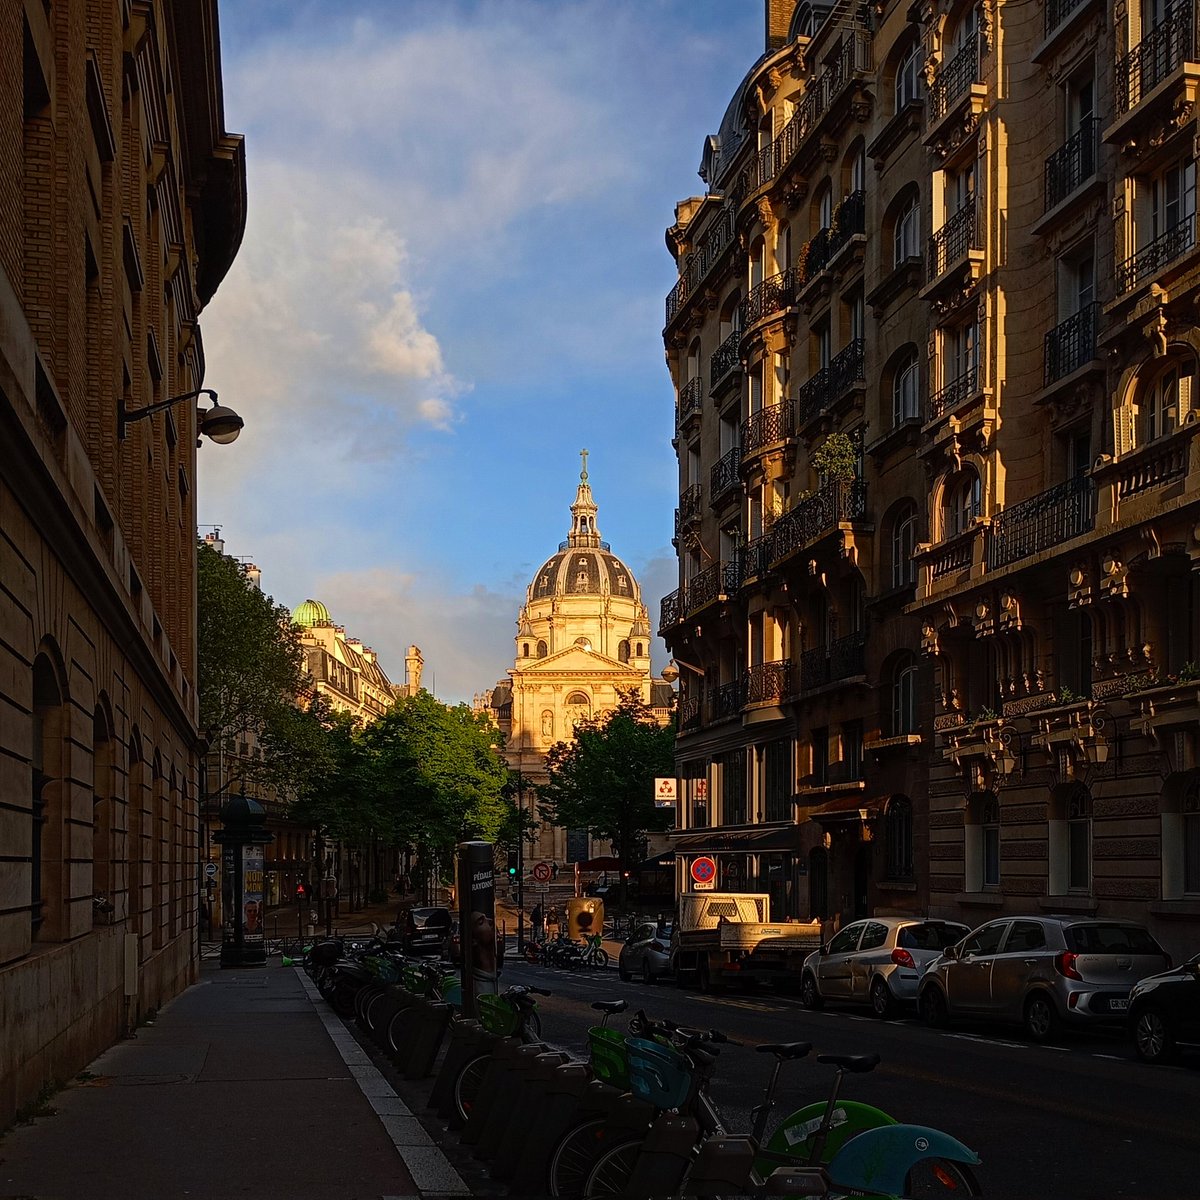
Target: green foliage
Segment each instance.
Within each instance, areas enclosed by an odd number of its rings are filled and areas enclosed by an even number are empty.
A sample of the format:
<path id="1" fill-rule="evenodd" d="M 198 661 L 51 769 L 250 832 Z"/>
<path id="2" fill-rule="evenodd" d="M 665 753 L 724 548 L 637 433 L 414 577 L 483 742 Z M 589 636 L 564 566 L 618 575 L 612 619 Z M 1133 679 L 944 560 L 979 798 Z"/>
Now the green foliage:
<path id="1" fill-rule="evenodd" d="M 849 436 L 841 432 L 832 432 L 812 455 L 812 466 L 826 481 L 848 481 L 856 478 L 859 457 L 858 448 Z"/>
<path id="2" fill-rule="evenodd" d="M 622 697 L 620 705 L 610 713 L 578 723 L 573 741 L 556 743 L 547 753 L 548 782 L 539 788 L 541 817 L 569 828 L 586 828 L 593 837 L 609 839 L 622 866 L 634 866 L 647 832 L 666 829 L 671 821 L 669 812 L 654 805 L 654 778 L 674 775 L 674 725 L 660 726 L 635 692 Z"/>

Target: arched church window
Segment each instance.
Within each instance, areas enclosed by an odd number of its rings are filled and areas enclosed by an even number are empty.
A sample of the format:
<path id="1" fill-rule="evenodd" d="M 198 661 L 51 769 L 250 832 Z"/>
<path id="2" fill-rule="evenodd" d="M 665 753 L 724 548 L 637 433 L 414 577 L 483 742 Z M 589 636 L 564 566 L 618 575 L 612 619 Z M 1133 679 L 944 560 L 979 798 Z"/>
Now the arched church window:
<path id="1" fill-rule="evenodd" d="M 539 640 L 537 644 L 537 656 L 539 659 L 547 657 L 548 650 L 547 643 L 543 640 Z"/>
<path id="2" fill-rule="evenodd" d="M 529 657 L 530 653 L 530 643 L 526 642 L 523 645 L 522 653 L 523 657 Z"/>
<path id="3" fill-rule="evenodd" d="M 643 644 L 639 642 L 636 645 L 636 656 L 641 657 L 643 656 Z"/>
<path id="4" fill-rule="evenodd" d="M 623 640 L 619 643 L 618 650 L 618 659 L 622 662 L 628 662 L 630 657 L 630 645 L 627 640 Z"/>

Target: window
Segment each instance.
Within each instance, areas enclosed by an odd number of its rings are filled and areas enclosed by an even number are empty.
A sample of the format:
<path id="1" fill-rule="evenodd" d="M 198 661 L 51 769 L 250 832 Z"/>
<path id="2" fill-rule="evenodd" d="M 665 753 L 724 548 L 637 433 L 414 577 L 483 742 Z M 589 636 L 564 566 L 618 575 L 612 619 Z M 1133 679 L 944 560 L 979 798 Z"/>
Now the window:
<path id="1" fill-rule="evenodd" d="M 627 663 L 630 658 L 630 643 L 626 640 L 622 640 L 618 646 L 618 660 L 623 663 Z"/>
<path id="2" fill-rule="evenodd" d="M 891 728 L 892 736 L 901 736 L 916 732 L 917 719 L 916 706 L 918 667 L 915 657 L 909 655 L 899 659 L 892 675 Z"/>
<path id="3" fill-rule="evenodd" d="M 898 266 L 910 259 L 920 259 L 922 252 L 920 240 L 920 202 L 919 195 L 913 194 L 897 216 L 893 233 L 894 266 Z"/>
<path id="4" fill-rule="evenodd" d="M 906 105 L 918 99 L 920 95 L 921 64 L 920 59 L 919 43 L 913 42 L 902 54 L 897 65 L 895 79 L 895 112 L 899 113 Z"/>
<path id="5" fill-rule="evenodd" d="M 1058 263 L 1059 319 L 1064 320 L 1081 312 L 1090 306 L 1096 299 L 1095 276 L 1095 245 L 1090 241 L 1081 247 L 1077 247 L 1069 254 L 1062 257 Z"/>
<path id="6" fill-rule="evenodd" d="M 913 819 L 911 802 L 905 797 L 894 797 L 889 801 L 885 816 L 886 878 L 890 880 L 905 880 L 913 877 Z"/>
<path id="7" fill-rule="evenodd" d="M 858 780 L 862 778 L 863 756 L 862 757 L 863 727 L 861 720 L 842 723 L 841 733 L 843 774 L 845 780 Z"/>
<path id="8" fill-rule="evenodd" d="M 944 336 L 944 354 L 943 377 L 946 384 L 966 379 L 977 372 L 979 360 L 979 331 L 976 321 L 970 321 L 947 330 Z M 968 386 L 974 386 L 973 379 Z"/>
<path id="9" fill-rule="evenodd" d="M 891 544 L 892 587 L 897 588 L 910 585 L 916 581 L 916 566 L 913 558 L 917 542 L 918 515 L 915 505 L 909 503 L 902 507 L 893 520 Z"/>
<path id="10" fill-rule="evenodd" d="M 945 487 L 942 506 L 942 537 L 947 538 L 960 534 L 971 528 L 975 517 L 981 516 L 982 508 L 981 481 L 973 469 L 966 469 L 950 480 Z"/>
<path id="11" fill-rule="evenodd" d="M 960 958 L 986 956 L 996 954 L 1007 925 L 1007 922 L 996 922 L 983 927 L 962 943 Z"/>
<path id="12" fill-rule="evenodd" d="M 856 923 L 848 926 L 835 935 L 829 943 L 828 948 L 828 954 L 848 953 L 853 951 L 857 948 L 859 939 L 864 930 L 864 923 Z"/>
<path id="13" fill-rule="evenodd" d="M 1170 435 L 1179 427 L 1181 416 L 1191 409 L 1195 365 L 1194 360 L 1184 363 L 1173 363 L 1159 373 L 1139 397 L 1138 408 L 1141 442 L 1145 444 Z"/>
<path id="14" fill-rule="evenodd" d="M 887 927 L 881 923 L 872 921 L 867 923 L 864 929 L 862 937 L 858 947 L 859 951 L 873 950 L 882 947 L 887 938 L 888 932 Z"/>
<path id="15" fill-rule="evenodd" d="M 539 659 L 547 657 L 548 650 L 547 643 L 543 640 L 539 640 L 537 644 L 537 656 Z"/>
<path id="16" fill-rule="evenodd" d="M 989 796 L 982 806 L 981 820 L 982 832 L 982 881 L 985 888 L 998 887 L 1000 882 L 1000 820 L 998 800 L 993 796 Z"/>
<path id="17" fill-rule="evenodd" d="M 764 752 L 765 764 L 765 820 L 770 821 L 783 821 L 791 819 L 792 780 L 792 743 L 790 739 L 778 739 L 766 744 Z"/>
<path id="18" fill-rule="evenodd" d="M 1068 885 L 1071 891 L 1088 892 L 1091 884 L 1091 822 L 1092 804 L 1090 792 L 1081 785 L 1073 789 L 1067 800 L 1067 821 Z"/>
<path id="19" fill-rule="evenodd" d="M 1193 220 L 1196 212 L 1195 175 L 1195 161 L 1189 160 L 1175 163 L 1150 180 L 1149 195 L 1151 218 L 1148 240 L 1154 240 Z"/>
<path id="20" fill-rule="evenodd" d="M 920 418 L 920 400 L 919 396 L 920 374 L 918 356 L 913 352 L 910 356 L 906 356 L 897 366 L 893 377 L 892 396 L 892 406 L 893 424 L 897 427 L 907 420 Z"/>
<path id="21" fill-rule="evenodd" d="M 1044 928 L 1040 923 L 1034 921 L 1018 920 L 1013 923 L 1004 947 L 1006 953 L 1026 952 L 1046 948 L 1046 940 Z"/>
<path id="22" fill-rule="evenodd" d="M 825 786 L 828 782 L 828 750 L 829 732 L 827 727 L 813 728 L 811 734 L 811 785 L 816 786 Z"/>
<path id="23" fill-rule="evenodd" d="M 746 785 L 745 772 L 745 750 L 739 749 L 721 754 L 714 759 L 714 764 L 717 768 L 716 777 L 720 782 L 722 798 L 722 823 L 735 825 L 747 823 Z"/>

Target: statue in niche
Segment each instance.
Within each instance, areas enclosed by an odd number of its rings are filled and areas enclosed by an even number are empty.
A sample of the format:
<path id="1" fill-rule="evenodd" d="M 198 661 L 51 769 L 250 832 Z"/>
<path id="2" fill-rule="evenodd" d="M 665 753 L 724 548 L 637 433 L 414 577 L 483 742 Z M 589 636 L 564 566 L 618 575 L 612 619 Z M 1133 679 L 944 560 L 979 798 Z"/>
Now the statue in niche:
<path id="1" fill-rule="evenodd" d="M 554 735 L 554 719 L 553 712 L 549 710 L 544 710 L 541 719 L 541 730 L 543 738 L 552 739 Z"/>

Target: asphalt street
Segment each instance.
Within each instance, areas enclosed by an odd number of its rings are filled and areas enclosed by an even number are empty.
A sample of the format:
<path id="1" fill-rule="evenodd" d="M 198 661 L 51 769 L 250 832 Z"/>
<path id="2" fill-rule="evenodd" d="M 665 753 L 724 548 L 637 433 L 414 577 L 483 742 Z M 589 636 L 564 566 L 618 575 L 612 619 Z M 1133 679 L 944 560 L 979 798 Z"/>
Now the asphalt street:
<path id="1" fill-rule="evenodd" d="M 1169 1067 L 1149 1067 L 1136 1060 L 1128 1043 L 1115 1034 L 1066 1035 L 1051 1046 L 1029 1043 L 1018 1029 L 962 1026 L 943 1031 L 929 1029 L 914 1018 L 881 1022 L 863 1012 L 830 1006 L 819 1012 L 805 1011 L 795 998 L 768 991 L 705 995 L 666 984 L 621 983 L 613 971 L 572 973 L 512 962 L 505 972 L 506 983 L 534 983 L 554 993 L 540 1002 L 544 1039 L 586 1057 L 586 1029 L 599 1020 L 588 1004 L 595 999 L 624 997 L 635 1008 L 691 1026 L 719 1029 L 740 1044 L 723 1048 L 712 1091 L 730 1132 L 748 1130 L 750 1108 L 759 1101 L 773 1061 L 753 1046 L 780 1040 L 810 1040 L 819 1053 L 880 1053 L 883 1062 L 871 1074 L 845 1077 L 842 1096 L 878 1106 L 898 1119 L 944 1129 L 972 1147 L 984 1160 L 977 1172 L 985 1196 L 1003 1200 L 1090 1200 L 1182 1198 L 1200 1196 L 1200 1058 Z M 811 1057 L 784 1067 L 776 1112 L 786 1112 L 826 1097 L 833 1071 Z"/>

